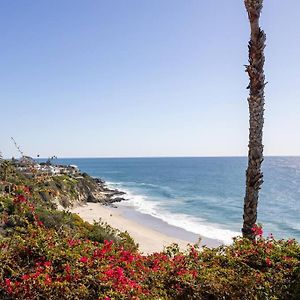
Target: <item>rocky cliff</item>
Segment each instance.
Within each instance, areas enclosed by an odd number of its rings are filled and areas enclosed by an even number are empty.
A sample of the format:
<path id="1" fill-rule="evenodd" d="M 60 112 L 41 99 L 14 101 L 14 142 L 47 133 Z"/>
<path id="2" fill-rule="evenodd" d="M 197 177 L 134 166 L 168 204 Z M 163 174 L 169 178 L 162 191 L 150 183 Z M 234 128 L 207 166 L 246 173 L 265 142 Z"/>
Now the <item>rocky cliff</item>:
<path id="1" fill-rule="evenodd" d="M 37 201 L 42 201 L 43 205 L 51 206 L 58 205 L 66 208 L 81 205 L 87 202 L 98 202 L 104 205 L 112 205 L 113 203 L 125 200 L 123 197 L 125 193 L 115 189 L 108 188 L 104 181 L 100 179 L 91 177 L 86 173 L 78 172 L 75 174 L 61 174 L 49 176 L 50 175 L 37 175 L 33 173 L 23 172 L 19 169 L 11 165 L 11 171 L 6 178 L 0 178 L 0 192 L 9 193 L 15 189 L 19 184 L 24 185 L 30 188 Z"/>
<path id="2" fill-rule="evenodd" d="M 98 202 L 105 205 L 111 205 L 116 202 L 124 200 L 123 196 L 125 193 L 116 189 L 112 189 L 108 188 L 103 180 L 97 178 L 93 178 L 85 173 L 81 173 L 80 175 L 75 177 L 67 175 L 62 175 L 54 176 L 49 180 L 44 182 L 41 188 L 38 192 L 40 196 L 44 201 L 48 201 L 55 202 L 65 208 L 70 207 L 77 205 L 81 205 L 87 202 Z"/>

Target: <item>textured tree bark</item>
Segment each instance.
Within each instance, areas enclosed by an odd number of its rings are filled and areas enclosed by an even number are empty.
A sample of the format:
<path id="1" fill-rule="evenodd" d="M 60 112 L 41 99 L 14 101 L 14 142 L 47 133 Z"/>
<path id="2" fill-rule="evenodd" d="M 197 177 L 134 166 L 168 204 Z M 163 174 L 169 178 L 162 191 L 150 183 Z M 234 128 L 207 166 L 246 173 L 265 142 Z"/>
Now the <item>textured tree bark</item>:
<path id="1" fill-rule="evenodd" d="M 264 66 L 264 52 L 266 37 L 265 33 L 261 29 L 259 25 L 259 19 L 262 8 L 263 0 L 244 0 L 250 23 L 251 35 L 248 47 L 249 53 L 249 65 L 246 66 L 246 71 L 249 75 L 250 83 L 248 87 L 251 90 L 248 99 L 250 120 L 248 154 L 248 166 L 246 172 L 246 191 L 244 201 L 244 205 L 243 226 L 242 230 L 243 236 L 253 240 L 255 237 L 251 229 L 252 229 L 257 220 L 257 208 L 260 188 L 263 182 L 263 174 L 261 170 L 261 165 L 263 161 L 263 146 L 262 142 L 264 118 L 264 89 L 265 85 Z"/>

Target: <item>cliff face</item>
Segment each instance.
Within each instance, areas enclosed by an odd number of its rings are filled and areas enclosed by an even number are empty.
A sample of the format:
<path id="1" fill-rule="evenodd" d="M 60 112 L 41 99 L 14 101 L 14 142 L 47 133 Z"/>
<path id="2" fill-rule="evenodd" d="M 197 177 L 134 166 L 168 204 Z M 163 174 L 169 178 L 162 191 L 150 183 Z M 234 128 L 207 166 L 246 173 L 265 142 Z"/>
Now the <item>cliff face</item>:
<path id="1" fill-rule="evenodd" d="M 87 202 L 98 202 L 105 205 L 111 205 L 112 203 L 124 200 L 123 196 L 125 193 L 120 191 L 108 188 L 103 180 L 92 177 L 85 173 L 79 171 L 61 174 L 51 175 L 47 172 L 41 172 L 31 171 L 35 168 L 23 168 L 15 166 L 8 162 L 12 172 L 7 172 L 6 176 L 0 176 L 0 192 L 9 193 L 14 190 L 17 185 L 24 185 L 31 188 L 31 192 L 34 194 L 37 201 L 41 201 L 43 205 L 49 206 L 58 205 L 64 208 L 72 207 L 77 205 L 81 205 Z M 34 165 L 42 168 L 42 166 L 38 164 Z"/>
<path id="2" fill-rule="evenodd" d="M 54 176 L 49 180 L 44 183 L 44 189 L 41 185 L 41 188 L 38 192 L 40 196 L 44 201 L 48 201 L 55 202 L 65 208 L 70 207 L 88 202 L 98 202 L 105 205 L 110 205 L 115 202 L 119 202 L 125 199 L 121 196 L 125 194 L 125 193 L 118 190 L 113 190 L 108 188 L 103 180 L 90 177 L 87 173 L 83 173 L 75 177 L 67 175 Z"/>

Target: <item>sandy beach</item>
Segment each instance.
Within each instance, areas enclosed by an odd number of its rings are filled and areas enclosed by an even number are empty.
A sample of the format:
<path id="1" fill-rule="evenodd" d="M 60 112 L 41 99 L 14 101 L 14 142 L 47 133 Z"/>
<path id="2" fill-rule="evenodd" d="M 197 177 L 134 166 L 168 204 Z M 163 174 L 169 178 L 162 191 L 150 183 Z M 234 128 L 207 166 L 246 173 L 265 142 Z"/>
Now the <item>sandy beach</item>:
<path id="1" fill-rule="evenodd" d="M 118 208 L 114 208 L 101 205 L 98 203 L 88 203 L 83 206 L 79 206 L 69 210 L 70 212 L 78 214 L 83 219 L 90 223 L 98 221 L 100 217 L 102 221 L 106 222 L 113 227 L 122 231 L 127 231 L 139 245 L 139 250 L 145 254 L 162 251 L 164 247 L 169 245 L 173 243 L 177 243 L 182 250 L 186 249 L 187 245 L 191 242 L 176 238 L 177 237 L 168 236 L 156 230 L 151 229 L 123 216 L 121 212 Z M 197 239 L 193 242 L 196 243 Z"/>

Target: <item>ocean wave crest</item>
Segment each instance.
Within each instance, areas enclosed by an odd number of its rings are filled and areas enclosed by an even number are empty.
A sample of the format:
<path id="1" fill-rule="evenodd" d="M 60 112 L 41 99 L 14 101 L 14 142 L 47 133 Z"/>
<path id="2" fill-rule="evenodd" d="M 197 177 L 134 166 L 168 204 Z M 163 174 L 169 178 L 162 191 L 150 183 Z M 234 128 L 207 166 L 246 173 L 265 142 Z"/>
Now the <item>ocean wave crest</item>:
<path id="1" fill-rule="evenodd" d="M 165 202 L 153 201 L 148 197 L 144 195 L 138 194 L 128 189 L 128 187 L 124 187 L 124 183 L 107 182 L 110 186 L 114 187 L 118 187 L 122 186 L 122 190 L 127 194 L 123 196 L 127 201 L 122 202 L 118 205 L 133 207 L 137 211 L 141 213 L 146 214 L 159 219 L 163 221 L 172 226 L 178 227 L 192 233 L 197 234 L 204 237 L 213 239 L 221 241 L 225 244 L 231 244 L 233 237 L 239 236 L 241 234 L 238 232 L 232 231 L 228 229 L 222 228 L 220 224 L 216 224 L 210 223 L 205 220 L 198 217 L 191 216 L 183 213 L 173 213 L 168 211 L 163 207 L 162 207 Z"/>

